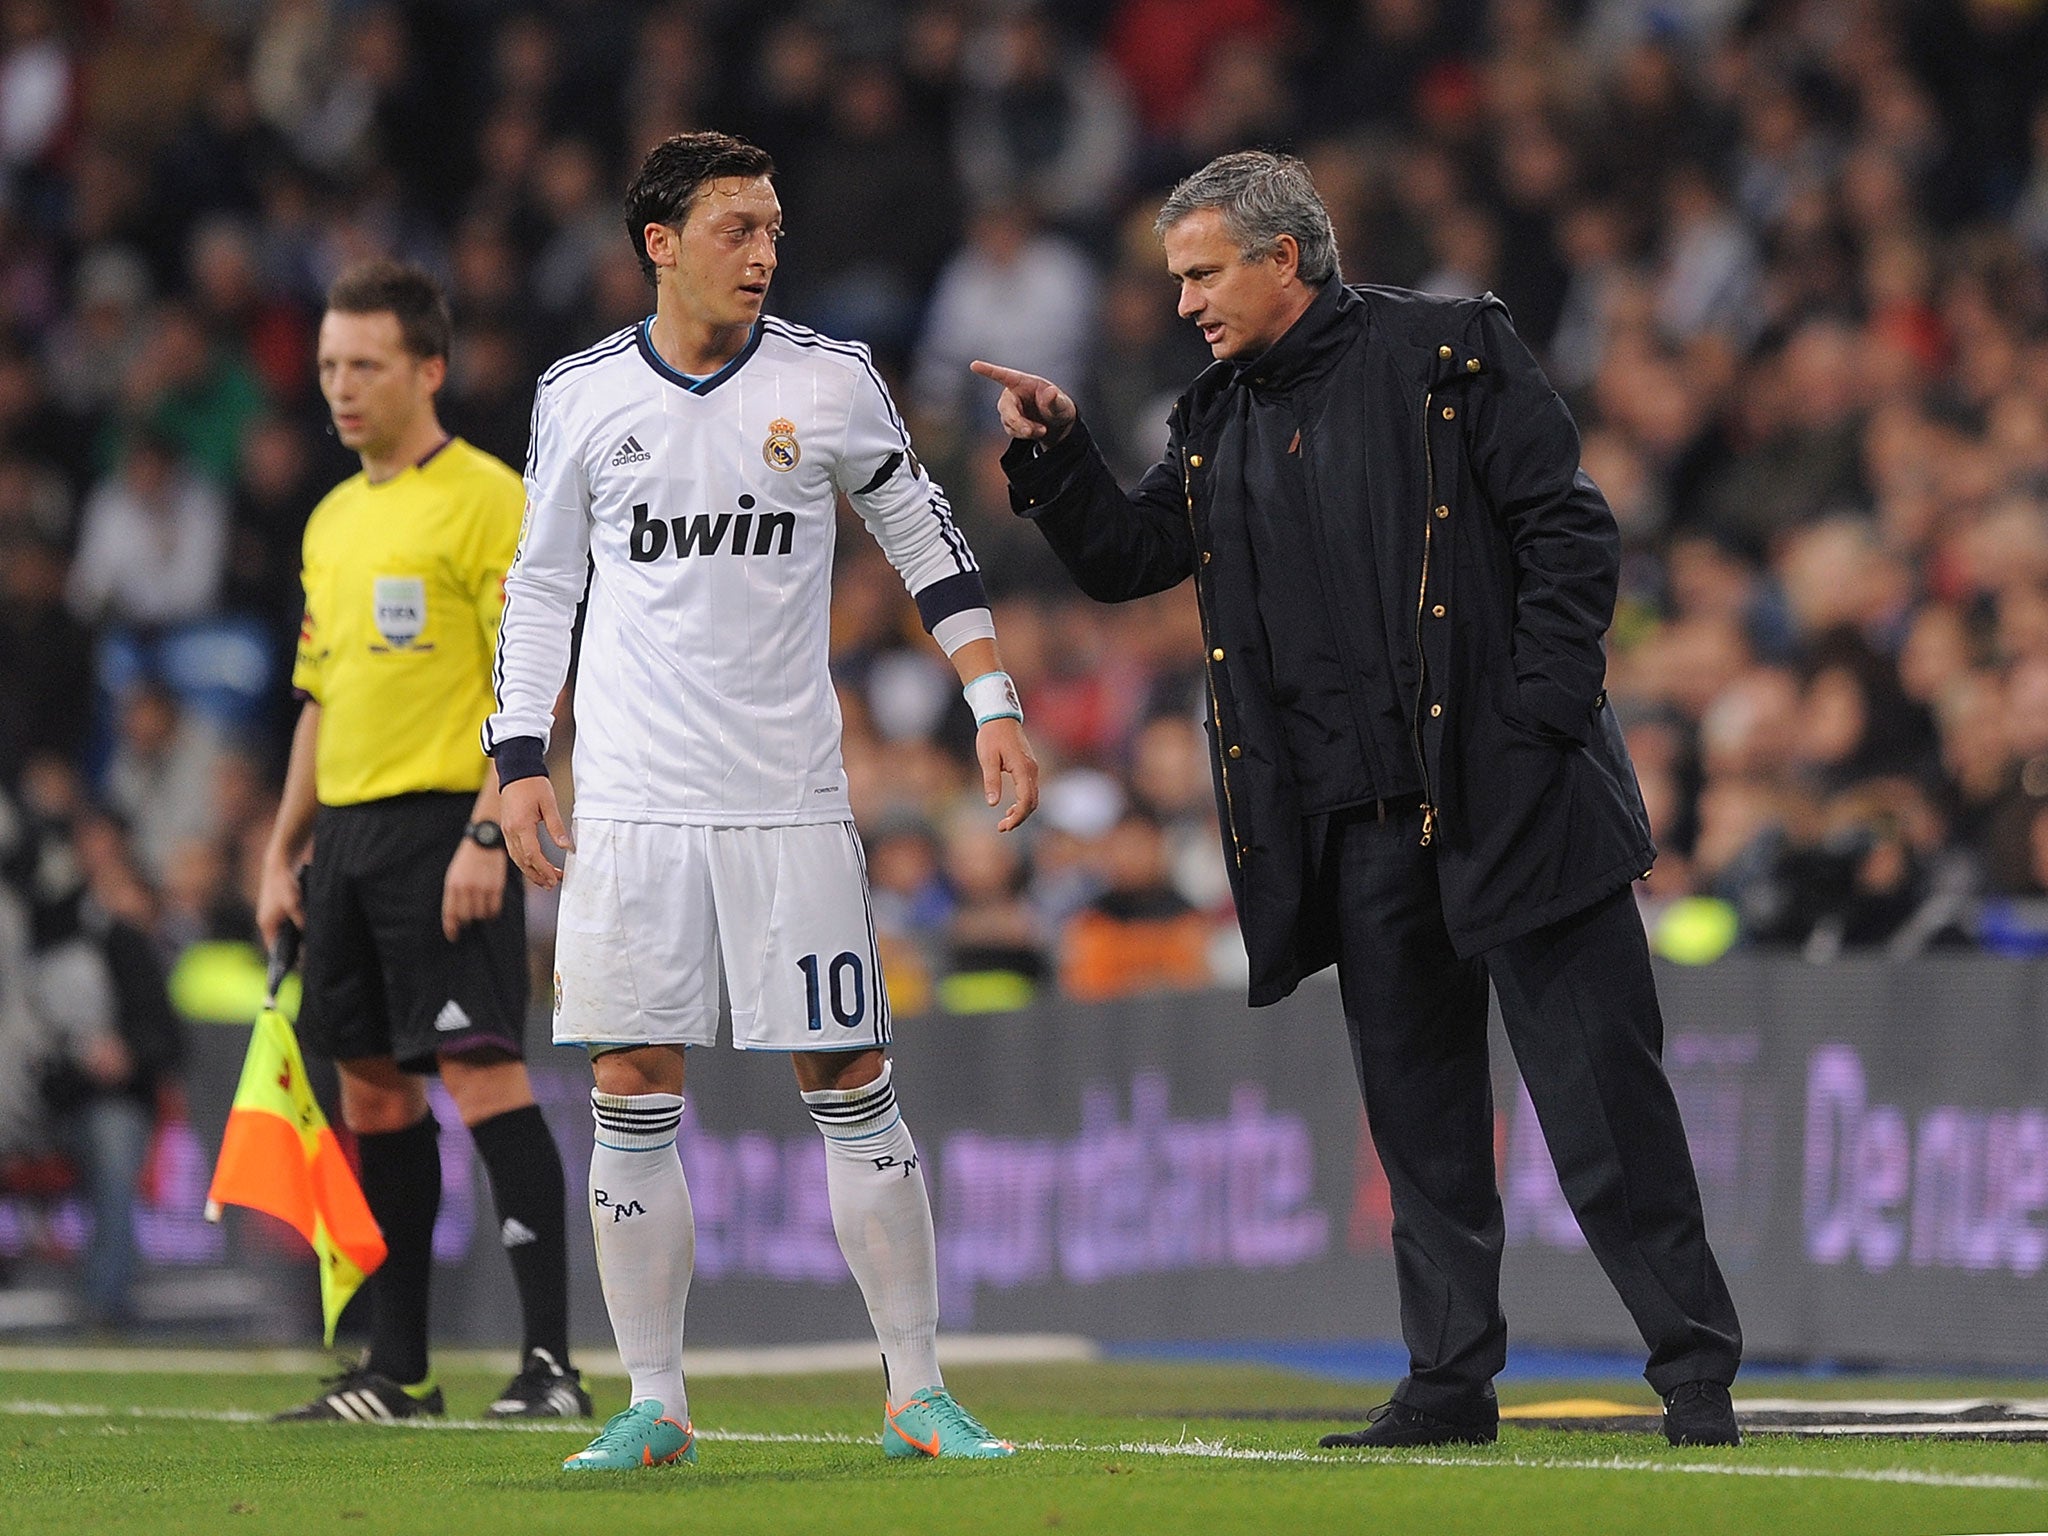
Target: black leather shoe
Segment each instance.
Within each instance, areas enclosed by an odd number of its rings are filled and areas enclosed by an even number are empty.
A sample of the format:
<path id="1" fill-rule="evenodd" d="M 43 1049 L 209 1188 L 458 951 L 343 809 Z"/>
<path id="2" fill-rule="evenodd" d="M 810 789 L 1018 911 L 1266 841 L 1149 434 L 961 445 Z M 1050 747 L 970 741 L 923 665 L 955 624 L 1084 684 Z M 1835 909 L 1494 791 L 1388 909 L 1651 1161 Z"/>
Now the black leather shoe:
<path id="1" fill-rule="evenodd" d="M 1458 1422 L 1441 1419 L 1395 1400 L 1369 1411 L 1367 1427 L 1356 1431 L 1330 1433 L 1319 1440 L 1321 1448 L 1391 1448 L 1493 1443 L 1497 1440 L 1498 1418 L 1471 1422 Z"/>
<path id="2" fill-rule="evenodd" d="M 1663 1431 L 1672 1446 L 1735 1446 L 1742 1442 L 1728 1387 L 1713 1381 L 1697 1380 L 1681 1384 L 1664 1397 Z"/>

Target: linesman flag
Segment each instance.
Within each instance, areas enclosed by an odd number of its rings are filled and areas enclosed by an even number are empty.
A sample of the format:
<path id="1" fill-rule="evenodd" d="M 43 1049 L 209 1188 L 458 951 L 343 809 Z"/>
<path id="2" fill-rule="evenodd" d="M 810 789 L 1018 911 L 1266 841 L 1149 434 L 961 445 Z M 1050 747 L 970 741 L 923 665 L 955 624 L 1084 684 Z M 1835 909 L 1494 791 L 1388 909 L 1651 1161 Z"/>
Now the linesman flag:
<path id="1" fill-rule="evenodd" d="M 217 1222 L 228 1204 L 256 1209 L 286 1222 L 304 1236 L 319 1257 L 325 1344 L 332 1347 L 337 1319 L 353 1293 L 386 1257 L 386 1245 L 350 1166 L 310 1089 L 295 1032 L 276 1006 L 276 993 L 296 954 L 298 933 L 287 923 L 271 953 L 265 1005 L 256 1020 L 207 1199 L 206 1218 Z"/>

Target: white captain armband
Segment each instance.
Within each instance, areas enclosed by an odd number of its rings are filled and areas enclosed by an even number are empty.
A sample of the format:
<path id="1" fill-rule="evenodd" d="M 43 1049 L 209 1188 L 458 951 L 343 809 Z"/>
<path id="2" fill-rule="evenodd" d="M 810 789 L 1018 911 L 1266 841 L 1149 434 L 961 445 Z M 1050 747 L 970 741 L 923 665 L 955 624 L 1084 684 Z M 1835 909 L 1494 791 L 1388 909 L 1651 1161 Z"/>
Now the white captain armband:
<path id="1" fill-rule="evenodd" d="M 1023 719 L 1021 703 L 1010 675 L 1004 671 L 990 671 L 970 680 L 963 688 L 963 694 L 974 716 L 977 728 L 1001 718 Z"/>
<path id="2" fill-rule="evenodd" d="M 963 646 L 977 639 L 995 639 L 996 633 L 990 609 L 984 605 L 963 608 L 940 617 L 930 628 L 930 633 L 944 654 L 950 657 Z"/>

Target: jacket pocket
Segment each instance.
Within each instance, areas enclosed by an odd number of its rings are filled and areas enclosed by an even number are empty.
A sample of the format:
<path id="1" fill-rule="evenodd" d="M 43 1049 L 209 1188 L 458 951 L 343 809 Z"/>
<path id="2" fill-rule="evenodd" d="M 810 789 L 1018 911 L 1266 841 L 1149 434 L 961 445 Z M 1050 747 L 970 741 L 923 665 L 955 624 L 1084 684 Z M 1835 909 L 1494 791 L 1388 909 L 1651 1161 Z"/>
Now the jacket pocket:
<path id="1" fill-rule="evenodd" d="M 1525 734 L 1560 747 L 1583 747 L 1589 745 L 1594 737 L 1596 715 L 1607 707 L 1604 689 L 1589 703 L 1580 703 L 1562 690 L 1538 680 L 1516 683 L 1509 712 L 1509 724 Z"/>

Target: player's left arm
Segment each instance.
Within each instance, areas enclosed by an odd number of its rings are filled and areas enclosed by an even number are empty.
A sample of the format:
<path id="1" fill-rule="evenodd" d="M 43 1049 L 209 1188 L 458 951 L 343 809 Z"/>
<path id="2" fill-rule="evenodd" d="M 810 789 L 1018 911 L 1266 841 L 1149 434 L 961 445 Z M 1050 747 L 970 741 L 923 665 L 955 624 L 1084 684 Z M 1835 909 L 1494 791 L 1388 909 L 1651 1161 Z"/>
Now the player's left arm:
<path id="1" fill-rule="evenodd" d="M 917 605 L 922 624 L 954 664 L 977 722 L 976 749 L 989 805 L 1000 803 L 1004 774 L 1010 777 L 1016 796 L 997 828 L 1009 832 L 1029 818 L 1038 803 L 1038 765 L 1023 731 L 1022 712 L 1014 685 L 1001 666 L 992 618 L 979 568 L 942 490 L 925 471 L 878 376 L 866 368 L 856 383 L 836 472 L 837 481 L 905 583 Z"/>
<path id="2" fill-rule="evenodd" d="M 982 774 L 986 802 L 993 807 L 1000 802 L 1003 776 L 1009 775 L 1016 797 L 997 825 L 998 832 L 1007 832 L 1022 824 L 1036 809 L 1039 797 L 1039 767 L 1023 729 L 1022 712 L 1012 680 L 1002 668 L 995 640 L 993 636 L 966 641 L 949 656 L 962 681 L 964 692 L 977 717 L 976 752 Z"/>

